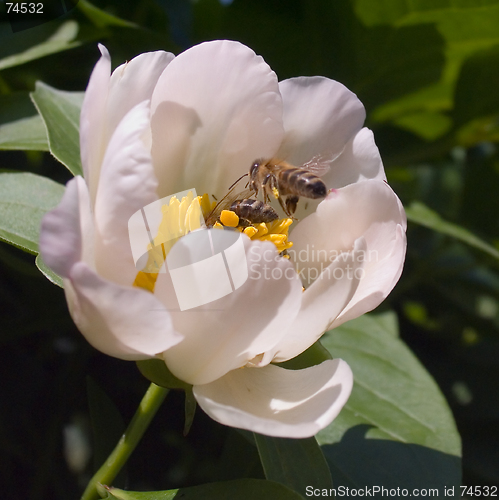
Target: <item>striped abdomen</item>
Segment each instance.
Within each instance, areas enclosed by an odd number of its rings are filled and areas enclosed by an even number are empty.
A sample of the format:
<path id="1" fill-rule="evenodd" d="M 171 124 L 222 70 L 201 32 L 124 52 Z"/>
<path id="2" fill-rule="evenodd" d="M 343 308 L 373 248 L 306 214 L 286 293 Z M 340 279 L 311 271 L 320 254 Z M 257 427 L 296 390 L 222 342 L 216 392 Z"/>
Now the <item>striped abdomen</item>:
<path id="1" fill-rule="evenodd" d="M 248 199 L 234 201 L 230 207 L 230 210 L 236 213 L 240 218 L 245 219 L 252 223 L 258 224 L 263 222 L 267 223 L 278 219 L 278 214 L 270 205 L 258 200 Z"/>
<path id="2" fill-rule="evenodd" d="M 289 168 L 282 168 L 277 173 L 278 188 L 281 195 L 294 195 L 312 199 L 317 199 L 324 198 L 327 194 L 327 189 L 325 183 L 316 175 L 307 170 L 295 167 L 291 167 Z"/>

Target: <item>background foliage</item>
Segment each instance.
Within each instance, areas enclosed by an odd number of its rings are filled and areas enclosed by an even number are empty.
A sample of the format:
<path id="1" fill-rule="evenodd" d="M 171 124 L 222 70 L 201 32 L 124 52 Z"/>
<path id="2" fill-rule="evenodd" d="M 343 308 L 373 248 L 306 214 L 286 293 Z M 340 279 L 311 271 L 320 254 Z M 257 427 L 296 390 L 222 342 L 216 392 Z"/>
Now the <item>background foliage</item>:
<path id="1" fill-rule="evenodd" d="M 122 432 L 148 384 L 133 364 L 103 356 L 88 345 L 69 319 L 62 290 L 46 279 L 34 265 L 40 216 L 59 202 L 63 184 L 81 170 L 78 152 L 78 115 L 82 92 L 98 56 L 97 41 L 108 46 L 115 66 L 141 52 L 162 49 L 176 53 L 196 43 L 219 38 L 239 39 L 264 57 L 280 78 L 318 74 L 339 80 L 356 93 L 367 108 L 367 125 L 373 129 L 386 167 L 388 179 L 406 206 L 409 219 L 407 259 L 403 277 L 377 316 L 367 315 L 328 334 L 322 342 L 329 352 L 347 360 L 355 372 L 354 394 L 336 422 L 317 436 L 335 484 L 431 487 L 460 485 L 460 448 L 452 414 L 463 441 L 463 485 L 499 485 L 499 274 L 499 152 L 499 0 L 235 0 L 231 2 L 215 0 L 95 0 L 94 4 L 81 0 L 75 8 L 55 20 L 14 33 L 6 21 L 0 25 L 0 239 L 16 246 L 0 243 L 1 356 L 0 475 L 3 497 L 35 499 L 76 498 Z M 173 391 L 115 486 L 136 490 L 181 488 L 187 498 L 234 498 L 234 491 L 248 491 L 248 498 L 295 498 L 296 494 L 273 482 L 258 482 L 265 477 L 293 488 L 288 479 L 298 473 L 285 457 L 316 456 L 313 443 L 258 441 L 215 423 L 198 410 L 189 435 L 183 438 L 183 393 Z M 189 489 L 205 482 L 237 480 L 212 486 L 210 491 Z M 92 425 L 95 430 L 92 456 L 84 453 Z M 277 455 L 288 469 L 276 469 L 271 459 Z"/>

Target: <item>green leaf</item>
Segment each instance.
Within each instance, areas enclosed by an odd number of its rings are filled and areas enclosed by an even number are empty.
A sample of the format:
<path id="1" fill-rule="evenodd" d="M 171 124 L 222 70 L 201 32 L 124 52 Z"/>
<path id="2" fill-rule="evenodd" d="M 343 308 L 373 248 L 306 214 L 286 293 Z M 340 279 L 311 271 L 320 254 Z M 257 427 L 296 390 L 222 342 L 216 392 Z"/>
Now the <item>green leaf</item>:
<path id="1" fill-rule="evenodd" d="M 262 500 L 302 500 L 302 496 L 275 482 L 257 479 L 240 479 L 224 482 L 218 482 L 192 487 L 165 491 L 147 492 L 136 492 L 119 490 L 115 488 L 101 487 L 99 492 L 103 498 L 122 500 L 172 500 L 176 499 L 189 500 L 253 500 L 257 499 Z"/>
<path id="2" fill-rule="evenodd" d="M 95 26 L 102 28 L 109 26 L 115 26 L 129 28 L 136 28 L 140 27 L 136 24 L 108 13 L 98 8 L 86 0 L 79 0 L 78 3 L 77 8 L 86 15 Z"/>
<path id="3" fill-rule="evenodd" d="M 395 27 L 385 26 L 367 29 L 363 27 L 358 29 L 356 44 L 358 61 L 356 69 L 356 81 L 353 88 L 368 109 L 390 101 L 439 81 L 445 61 L 444 53 L 445 43 L 438 31 L 431 25 Z M 415 43 L 416 40 L 425 40 L 425 44 Z"/>
<path id="4" fill-rule="evenodd" d="M 46 131 L 41 118 L 32 103 L 27 92 L 15 92 L 15 93 L 4 95 L 0 95 L 0 149 L 5 150 L 28 150 L 47 151 L 49 150 Z"/>
<path id="5" fill-rule="evenodd" d="M 255 439 L 263 468 L 267 479 L 280 483 L 302 495 L 305 496 L 307 486 L 312 485 L 316 488 L 329 490 L 333 485 L 329 468 L 319 445 L 314 437 L 303 439 L 277 438 L 254 433 Z"/>
<path id="6" fill-rule="evenodd" d="M 476 236 L 466 229 L 456 224 L 446 221 L 440 217 L 441 216 L 420 202 L 414 200 L 409 207 L 404 207 L 409 221 L 423 226 L 448 236 L 455 238 L 472 247 L 480 250 L 499 260 L 499 251 Z"/>
<path id="7" fill-rule="evenodd" d="M 332 358 L 329 352 L 321 344 L 319 340 L 310 347 L 294 358 L 278 364 L 284 368 L 294 370 L 299 370 L 320 364 L 324 361 Z"/>
<path id="8" fill-rule="evenodd" d="M 415 0 L 411 2 L 401 2 L 397 0 L 382 0 L 374 3 L 369 0 L 356 0 L 355 4 L 357 13 L 366 25 L 392 24 L 399 25 L 434 22 L 453 23 L 457 19 L 469 19 L 476 16 L 480 23 L 486 15 L 496 11 L 495 6 L 499 6 L 499 0 L 475 0 L 471 2 L 467 0 L 434 0 L 430 2 L 426 0 Z M 473 25 L 473 21 L 466 23 Z M 469 27 L 474 30 L 476 26 Z"/>
<path id="9" fill-rule="evenodd" d="M 448 117 L 440 113 L 428 111 L 419 111 L 417 112 L 404 114 L 402 117 L 394 119 L 393 123 L 397 126 L 403 129 L 408 130 L 418 135 L 428 141 L 433 141 L 444 135 L 446 133 L 452 128 L 452 120 Z"/>
<path id="10" fill-rule="evenodd" d="M 64 192 L 64 186 L 44 177 L 29 173 L 0 173 L 0 239 L 31 253 L 38 254 L 39 231 L 41 220 L 44 214 L 58 205 Z"/>
<path id="11" fill-rule="evenodd" d="M 197 406 L 197 402 L 194 396 L 193 392 L 192 387 L 185 390 L 185 402 L 184 406 L 185 410 L 185 418 L 183 434 L 185 437 L 189 432 L 191 427 L 194 419 L 195 413 Z"/>
<path id="12" fill-rule="evenodd" d="M 62 277 L 57 274 L 48 267 L 43 261 L 40 254 L 38 254 L 35 259 L 35 264 L 42 274 L 50 281 L 61 288 L 64 288 L 63 281 Z"/>
<path id="13" fill-rule="evenodd" d="M 165 362 L 159 359 L 140 360 L 136 362 L 138 368 L 142 375 L 152 382 L 161 387 L 172 389 L 181 389 L 186 391 L 190 391 L 192 387 L 191 385 L 184 382 L 173 375 L 167 367 Z"/>
<path id="14" fill-rule="evenodd" d="M 79 141 L 79 123 L 80 111 L 84 92 L 68 92 L 55 89 L 41 82 L 37 82 L 35 91 L 31 95 L 32 99 L 42 118 L 47 130 L 49 144 L 51 153 L 75 175 L 82 175 Z"/>
<path id="15" fill-rule="evenodd" d="M 476 138 L 473 143 L 488 140 L 487 134 L 494 133 L 496 141 L 498 136 L 497 114 L 499 114 L 499 96 L 497 90 L 497 84 L 499 77 L 499 45 L 473 55 L 464 63 L 456 86 L 454 115 L 457 125 L 461 125 L 475 119 L 483 117 L 491 117 L 490 123 L 486 122 L 482 135 Z"/>
<path id="16" fill-rule="evenodd" d="M 445 64 L 439 81 L 376 108 L 373 118 L 377 121 L 392 120 L 403 128 L 411 130 L 427 140 L 431 140 L 444 135 L 449 128 L 446 118 L 441 112 L 451 111 L 454 105 L 455 86 L 462 66 L 475 53 L 499 46 L 499 0 L 436 0 L 432 1 L 420 0 L 405 2 L 398 0 L 382 0 L 378 2 L 367 0 L 355 0 L 355 11 L 360 20 L 369 28 L 391 26 L 399 29 L 411 26 L 433 26 L 444 40 L 445 46 Z M 493 86 L 492 80 L 486 82 L 482 77 L 487 77 L 486 73 L 497 73 L 495 64 L 481 65 L 478 70 L 469 72 L 471 92 L 463 95 L 464 99 L 459 96 L 461 110 L 455 115 L 461 123 L 466 115 L 476 115 L 488 100 L 497 104 L 495 87 L 489 92 L 480 91 L 476 87 Z M 412 44 L 415 48 L 422 44 L 419 40 L 413 39 Z M 430 115 L 437 117 L 437 122 L 431 124 Z M 489 124 L 481 124 L 480 129 L 487 130 Z M 424 121 L 430 124 L 430 130 L 426 129 Z M 469 144 L 472 137 L 468 137 L 465 143 Z M 477 132 L 470 133 L 466 135 L 476 136 Z M 479 138 L 475 137 L 474 142 L 478 142 Z"/>
<path id="17" fill-rule="evenodd" d="M 331 468 L 333 479 L 336 486 L 360 487 L 381 485 L 386 488 L 439 488 L 441 497 L 443 486 L 459 485 L 461 473 L 460 456 L 460 439 L 450 410 L 436 383 L 404 343 L 384 327 L 386 319 L 381 321 L 375 316 L 367 315 L 342 325 L 322 336 L 322 344 L 336 357 L 346 360 L 354 373 L 354 386 L 351 397 L 336 420 L 316 436 Z"/>
<path id="18" fill-rule="evenodd" d="M 187 435 L 193 422 L 197 405 L 192 389 L 192 385 L 188 384 L 174 376 L 170 371 L 164 361 L 159 359 L 149 359 L 136 362 L 138 368 L 142 375 L 158 386 L 170 389 L 180 389 L 185 391 L 185 411 L 184 436 Z"/>
<path id="19" fill-rule="evenodd" d="M 30 61 L 52 54 L 79 46 L 82 42 L 76 39 L 78 32 L 78 25 L 76 21 L 72 20 L 68 20 L 62 24 L 43 42 L 35 45 L 21 52 L 7 56 L 0 60 L 0 70 L 23 64 Z"/>

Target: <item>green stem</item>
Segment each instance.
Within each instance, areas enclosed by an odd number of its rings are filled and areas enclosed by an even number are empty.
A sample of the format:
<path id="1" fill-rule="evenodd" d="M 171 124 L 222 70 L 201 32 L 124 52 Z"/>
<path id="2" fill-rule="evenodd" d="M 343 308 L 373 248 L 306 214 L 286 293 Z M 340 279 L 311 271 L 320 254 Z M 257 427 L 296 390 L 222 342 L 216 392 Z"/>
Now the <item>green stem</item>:
<path id="1" fill-rule="evenodd" d="M 169 390 L 151 383 L 132 419 L 127 429 L 106 461 L 95 474 L 88 484 L 86 489 L 80 500 L 92 500 L 99 499 L 98 488 L 99 484 L 110 484 L 114 479 L 128 459 L 139 442 L 154 416 L 164 400 Z"/>

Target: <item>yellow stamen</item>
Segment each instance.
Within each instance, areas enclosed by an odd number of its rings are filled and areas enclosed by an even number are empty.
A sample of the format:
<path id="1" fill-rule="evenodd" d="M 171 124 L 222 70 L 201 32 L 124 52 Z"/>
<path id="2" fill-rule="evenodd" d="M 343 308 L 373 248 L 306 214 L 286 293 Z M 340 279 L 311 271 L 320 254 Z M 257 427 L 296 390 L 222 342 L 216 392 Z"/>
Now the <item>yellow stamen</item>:
<path id="1" fill-rule="evenodd" d="M 201 207 L 205 220 L 212 211 L 216 205 L 216 201 L 210 202 L 209 195 L 205 193 L 200 197 L 200 201 Z"/>
<path id="2" fill-rule="evenodd" d="M 194 198 L 191 191 L 184 197 L 180 201 L 174 196 L 170 199 L 169 203 L 161 206 L 162 218 L 157 234 L 152 243 L 148 245 L 148 260 L 142 271 L 138 272 L 132 285 L 153 292 L 159 272 L 171 248 L 179 238 L 193 231 L 202 227 L 202 221 L 208 217 L 216 205 L 215 201 L 211 202 L 207 194 Z M 292 242 L 288 241 L 288 232 L 293 220 L 289 218 L 280 219 L 269 223 L 254 224 L 247 227 L 238 227 L 240 221 L 238 216 L 233 211 L 223 210 L 220 215 L 220 222 L 215 222 L 213 228 L 235 228 L 244 233 L 253 240 L 270 241 L 275 245 L 280 254 L 292 246 Z M 272 193 L 280 195 L 275 187 Z M 288 254 L 283 257 L 289 258 Z"/>
<path id="3" fill-rule="evenodd" d="M 133 285 L 147 290 L 153 292 L 159 272 L 171 248 L 179 238 L 197 229 L 201 228 L 203 220 L 203 205 L 209 204 L 209 198 L 199 197 L 193 198 L 192 191 L 180 201 L 173 195 L 169 202 L 161 207 L 162 215 L 162 219 L 158 229 L 158 232 L 152 243 L 148 245 L 147 249 L 148 253 L 148 260 L 142 271 L 138 272 Z"/>
<path id="4" fill-rule="evenodd" d="M 221 214 L 220 215 L 220 222 L 225 226 L 234 228 L 238 226 L 239 222 L 239 218 L 235 212 L 228 210 L 222 210 Z"/>
<path id="5" fill-rule="evenodd" d="M 251 226 L 244 228 L 243 232 L 249 237 L 251 238 L 258 233 L 258 231 L 254 226 Z"/>
<path id="6" fill-rule="evenodd" d="M 251 239 L 258 239 L 262 236 L 268 233 L 268 229 L 266 224 L 264 223 L 259 223 L 254 226 L 257 230 L 258 231 L 254 238 Z"/>
<path id="7" fill-rule="evenodd" d="M 292 247 L 293 243 L 288 241 L 289 233 L 289 228 L 293 221 L 291 218 L 286 218 L 278 220 L 269 223 L 260 223 L 244 228 L 238 228 L 253 240 L 270 241 L 274 243 L 279 253 L 280 253 Z"/>

